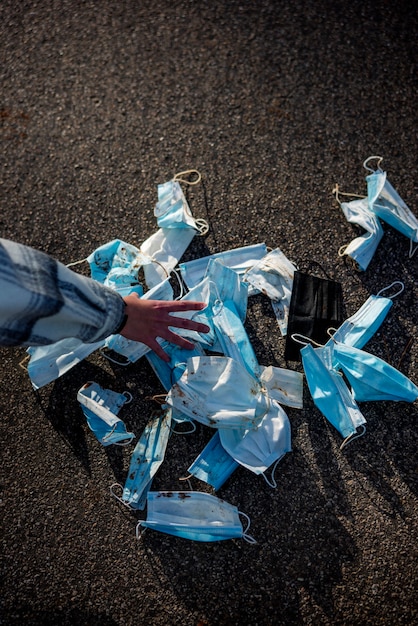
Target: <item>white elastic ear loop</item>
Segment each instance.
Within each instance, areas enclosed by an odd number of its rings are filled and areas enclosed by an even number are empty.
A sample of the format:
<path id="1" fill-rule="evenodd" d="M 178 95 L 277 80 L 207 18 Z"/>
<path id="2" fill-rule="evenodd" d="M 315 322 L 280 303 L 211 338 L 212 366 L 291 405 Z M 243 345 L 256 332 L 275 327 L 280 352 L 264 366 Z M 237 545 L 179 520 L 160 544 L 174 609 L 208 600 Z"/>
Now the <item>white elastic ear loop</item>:
<path id="1" fill-rule="evenodd" d="M 85 258 L 83 259 L 66 264 L 66 267 L 71 267 L 82 263 L 87 262 L 87 258 Z"/>
<path id="2" fill-rule="evenodd" d="M 188 185 L 191 186 L 195 185 L 201 182 L 201 175 L 199 171 L 195 169 L 190 169 L 177 173 L 172 180 L 175 182 L 180 182 Z M 188 179 L 183 179 L 182 176 L 187 175 L 192 175 L 190 174 L 195 174 L 197 175 L 197 179 L 193 181 L 187 180 Z"/>
<path id="3" fill-rule="evenodd" d="M 147 529 L 148 528 L 142 528 L 141 525 L 141 521 L 139 521 L 136 527 L 136 537 L 139 541 L 140 540 Z"/>
<path id="4" fill-rule="evenodd" d="M 247 542 L 251 544 L 256 544 L 257 542 L 252 536 L 247 534 L 247 532 L 250 526 L 250 520 L 249 516 L 241 511 L 238 511 L 238 514 L 243 516 L 246 520 L 247 521 L 247 525 L 243 532 L 242 538 Z"/>
<path id="5" fill-rule="evenodd" d="M 309 344 L 312 344 L 320 348 L 325 347 L 321 344 L 317 342 L 312 339 L 301 334 L 295 333 L 291 335 L 291 339 L 297 343 L 298 343 L 305 346 Z"/>
<path id="6" fill-rule="evenodd" d="M 364 199 L 366 196 L 358 194 L 345 192 L 341 192 L 339 189 L 339 185 L 336 183 L 334 188 L 332 191 L 333 194 L 338 203 L 341 205 L 342 203 L 339 198 L 340 194 L 342 196 L 359 198 L 360 199 Z"/>
<path id="7" fill-rule="evenodd" d="M 112 496 L 127 508 L 128 508 L 133 511 L 133 507 L 131 507 L 129 503 L 125 501 L 119 496 L 114 492 L 114 488 L 117 487 L 123 491 L 123 487 L 118 483 L 113 483 L 110 487 L 110 492 Z"/>
<path id="8" fill-rule="evenodd" d="M 205 219 L 201 218 L 196 218 L 198 219 L 195 219 L 196 226 L 198 227 L 199 232 L 199 236 L 203 236 L 207 234 L 209 231 L 209 224 Z"/>
<path id="9" fill-rule="evenodd" d="M 417 244 L 414 249 L 414 242 L 411 238 L 410 241 L 409 258 L 412 258 L 416 252 L 418 248 L 418 244 Z"/>
<path id="10" fill-rule="evenodd" d="M 391 296 L 386 296 L 390 299 L 394 298 L 401 294 L 404 290 L 405 287 L 403 282 L 401 281 L 394 281 L 394 282 L 387 286 L 381 289 L 376 295 L 379 296 L 385 291 L 389 289 L 395 285 L 400 285 L 401 287 L 396 293 Z"/>
<path id="11" fill-rule="evenodd" d="M 377 169 L 380 171 L 382 171 L 380 167 L 380 163 L 383 161 L 383 157 L 375 155 L 367 158 L 363 163 L 363 167 L 367 170 L 371 172 L 377 171 L 369 167 L 367 167 L 367 163 L 372 160 L 377 160 Z"/>
<path id="12" fill-rule="evenodd" d="M 341 445 L 340 446 L 340 450 L 343 450 L 343 448 L 354 440 L 364 435 L 366 431 L 366 428 L 363 424 L 359 427 L 363 430 L 359 433 L 354 433 L 345 438 Z"/>

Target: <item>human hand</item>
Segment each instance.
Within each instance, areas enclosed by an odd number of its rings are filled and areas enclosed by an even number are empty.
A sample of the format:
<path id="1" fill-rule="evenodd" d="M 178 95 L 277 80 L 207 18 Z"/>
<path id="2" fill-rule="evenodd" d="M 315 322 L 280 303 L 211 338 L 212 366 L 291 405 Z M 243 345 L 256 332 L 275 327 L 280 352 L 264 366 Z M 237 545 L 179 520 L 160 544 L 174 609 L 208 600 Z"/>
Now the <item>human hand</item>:
<path id="1" fill-rule="evenodd" d="M 210 329 L 207 325 L 183 318 L 171 315 L 170 313 L 194 310 L 201 310 L 206 306 L 204 302 L 184 301 L 165 301 L 141 299 L 137 294 L 133 293 L 123 298 L 126 306 L 125 312 L 127 316 L 127 320 L 120 334 L 128 339 L 144 343 L 166 362 L 170 359 L 157 341 L 157 336 L 187 349 L 193 349 L 194 344 L 171 330 L 170 327 L 184 328 L 206 334 Z"/>

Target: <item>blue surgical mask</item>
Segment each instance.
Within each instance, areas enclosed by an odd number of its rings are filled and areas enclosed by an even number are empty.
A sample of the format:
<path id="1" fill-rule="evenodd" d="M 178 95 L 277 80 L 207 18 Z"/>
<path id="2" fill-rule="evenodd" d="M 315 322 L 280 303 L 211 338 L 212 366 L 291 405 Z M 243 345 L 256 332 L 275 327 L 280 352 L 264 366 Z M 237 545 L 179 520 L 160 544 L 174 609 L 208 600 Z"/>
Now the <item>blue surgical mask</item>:
<path id="1" fill-rule="evenodd" d="M 333 369 L 331 352 L 325 348 L 315 349 L 309 344 L 301 349 L 302 362 L 308 386 L 314 402 L 323 415 L 339 432 L 345 439 L 353 437 L 357 432 L 357 428 L 364 425 L 366 421 L 340 374 Z"/>
<path id="2" fill-rule="evenodd" d="M 27 367 L 28 374 L 34 389 L 39 389 L 63 375 L 88 356 L 105 345 L 105 341 L 90 343 L 84 343 L 80 340 L 76 338 L 66 338 L 55 343 L 43 346 L 31 347 L 27 351 L 30 357 Z"/>
<path id="3" fill-rule="evenodd" d="M 186 369 L 178 381 L 170 390 L 166 398 L 166 402 L 192 419 L 213 428 L 249 428 L 257 426 L 268 410 L 268 399 L 257 379 L 250 375 L 246 369 L 233 359 L 228 357 L 210 356 L 188 358 Z"/>
<path id="4" fill-rule="evenodd" d="M 379 166 L 383 158 L 374 156 L 368 158 L 364 163 L 364 168 L 373 173 L 367 176 L 366 175 L 369 208 L 381 219 L 410 239 L 411 243 L 411 247 L 410 256 L 412 256 L 412 243 L 418 243 L 418 220 L 387 179 L 387 174 Z M 375 171 L 366 165 L 371 160 L 377 160 L 378 160 L 377 170 Z"/>
<path id="5" fill-rule="evenodd" d="M 166 410 L 163 415 L 160 415 L 151 420 L 146 426 L 133 452 L 131 459 L 127 477 L 125 483 L 122 496 L 122 502 L 135 509 L 144 509 L 146 502 L 146 496 L 149 490 L 154 476 L 162 463 L 164 459 L 167 445 L 171 432 L 171 410 Z"/>
<path id="6" fill-rule="evenodd" d="M 204 356 L 204 351 L 197 343 L 192 350 L 182 348 L 176 344 L 164 340 L 159 342 L 161 346 L 170 359 L 168 362 L 162 360 L 155 352 L 151 351 L 147 353 L 146 357 L 152 368 L 166 391 L 168 391 L 175 384 L 185 371 L 188 358 L 195 356 Z"/>
<path id="7" fill-rule="evenodd" d="M 218 341 L 224 355 L 234 359 L 247 369 L 250 374 L 255 377 L 259 376 L 260 369 L 257 358 L 244 326 L 239 316 L 233 301 L 227 300 L 224 302 L 218 300 L 213 309 L 213 321 Z"/>
<path id="8" fill-rule="evenodd" d="M 219 490 L 239 465 L 225 450 L 220 440 L 219 430 L 217 430 L 203 450 L 188 469 L 189 473 L 204 482 L 212 486 L 215 491 Z"/>
<path id="9" fill-rule="evenodd" d="M 408 378 L 399 371 L 381 359 L 369 353 L 336 342 L 333 353 L 333 358 L 337 361 L 340 368 L 347 378 L 351 386 L 354 399 L 358 402 L 364 401 L 383 400 L 413 402 L 418 398 L 418 387 Z"/>
<path id="10" fill-rule="evenodd" d="M 358 271 L 365 271 L 367 268 L 383 236 L 383 229 L 377 216 L 369 208 L 367 198 L 352 200 L 351 202 L 341 202 L 341 208 L 348 222 L 361 226 L 367 232 L 355 238 L 347 245 L 340 248 L 339 255 L 349 257 Z"/>
<path id="11" fill-rule="evenodd" d="M 142 254 L 140 250 L 134 246 L 118 239 L 115 239 L 99 247 L 87 258 L 90 268 L 92 278 L 102 283 L 115 288 L 120 283 L 121 286 L 126 286 L 128 280 L 132 284 L 138 283 L 138 272 L 141 266 L 151 262 L 150 258 Z"/>
<path id="12" fill-rule="evenodd" d="M 265 472 L 272 464 L 280 460 L 287 452 L 291 451 L 291 435 L 289 419 L 280 405 L 274 400 L 270 400 L 268 411 L 256 428 L 243 430 L 235 429 L 220 429 L 219 434 L 222 445 L 227 452 L 240 464 L 256 474 L 262 474 L 270 486 L 276 486 L 274 479 L 274 470 L 272 476 L 273 483 L 267 479 Z"/>
<path id="13" fill-rule="evenodd" d="M 255 543 L 254 539 L 247 534 L 249 522 L 245 531 L 240 520 L 240 513 L 236 507 L 208 493 L 191 491 L 161 491 L 155 492 L 149 491 L 147 499 L 147 519 L 139 522 L 136 535 L 140 536 L 140 527 L 148 528 L 187 539 L 204 542 L 211 542 L 237 538 L 242 538 L 251 543 Z"/>
<path id="14" fill-rule="evenodd" d="M 180 183 L 174 179 L 158 185 L 158 201 L 155 207 L 154 214 L 157 218 L 157 225 L 161 228 L 192 228 L 199 230 L 198 225 L 193 217 L 188 203 L 184 195 Z"/>
<path id="15" fill-rule="evenodd" d="M 242 278 L 244 273 L 258 261 L 267 254 L 267 248 L 265 243 L 261 243 L 225 251 L 179 264 L 179 268 L 183 279 L 189 289 L 197 285 L 205 276 L 209 260 L 214 259 L 221 261 L 223 265 L 231 268 Z"/>
<path id="16" fill-rule="evenodd" d="M 78 392 L 77 398 L 81 406 L 89 427 L 103 446 L 107 446 L 112 444 L 121 445 L 125 445 L 131 442 L 135 435 L 126 431 L 126 427 L 122 420 L 116 416 L 123 405 L 132 399 L 129 393 L 120 394 L 109 389 L 105 389 L 95 382 L 85 384 Z"/>

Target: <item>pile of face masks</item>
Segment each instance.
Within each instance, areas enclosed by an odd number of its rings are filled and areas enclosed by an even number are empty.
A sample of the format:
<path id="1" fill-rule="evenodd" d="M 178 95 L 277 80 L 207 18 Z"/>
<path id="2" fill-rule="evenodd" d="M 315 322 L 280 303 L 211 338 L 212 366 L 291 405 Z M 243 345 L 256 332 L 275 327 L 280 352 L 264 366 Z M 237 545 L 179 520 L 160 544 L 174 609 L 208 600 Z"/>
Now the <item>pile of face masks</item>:
<path id="1" fill-rule="evenodd" d="M 366 421 L 356 402 L 384 399 L 413 402 L 418 397 L 418 389 L 409 379 L 380 359 L 362 350 L 383 322 L 392 304 L 392 299 L 381 295 L 371 296 L 355 314 L 344 321 L 341 315 L 341 289 L 338 283 L 301 273 L 278 248 L 268 251 L 264 242 L 181 263 L 180 259 L 195 235 L 207 232 L 206 223 L 193 217 L 179 182 L 197 185 L 201 174 L 192 170 L 158 186 L 158 201 L 155 208 L 158 230 L 138 248 L 120 240 L 114 240 L 98 248 L 87 258 L 93 278 L 125 295 L 134 291 L 144 298 L 172 300 L 175 294 L 169 280 L 175 273 L 181 286 L 180 300 L 202 300 L 207 306 L 200 312 L 190 311 L 186 315 L 209 326 L 207 335 L 179 328 L 175 331 L 194 342 L 192 352 L 161 340 L 161 345 L 171 360 L 164 362 L 144 345 L 115 335 L 100 343 L 88 346 L 72 338 L 53 345 L 28 349 L 31 356 L 28 369 L 33 386 L 38 388 L 54 380 L 95 350 L 100 350 L 110 359 L 110 351 L 118 356 L 118 364 L 128 365 L 143 357 L 147 359 L 165 391 L 162 397 L 162 408 L 151 418 L 135 445 L 124 485 L 113 484 L 110 491 L 123 505 L 135 511 L 146 511 L 146 518 L 138 522 L 137 537 L 147 528 L 198 541 L 216 541 L 240 537 L 251 543 L 255 540 L 248 534 L 249 518 L 234 506 L 209 493 L 197 491 L 152 491 L 153 480 L 167 453 L 172 432 L 193 433 L 198 423 L 214 432 L 207 444 L 187 470 L 189 477 L 193 476 L 217 491 L 239 466 L 265 478 L 270 487 L 276 487 L 275 472 L 277 464 L 291 449 L 291 431 L 289 419 L 283 407 L 303 408 L 303 375 L 295 370 L 260 365 L 245 328 L 248 297 L 260 293 L 269 298 L 282 336 L 289 340 L 289 328 L 299 348 L 288 359 L 301 359 L 307 383 L 315 405 L 344 438 L 343 445 L 365 431 Z M 130 399 L 130 394 L 114 392 L 90 381 L 79 390 L 78 399 L 89 427 L 102 445 L 128 445 L 136 435 L 127 430 L 119 414 Z M 358 223 L 380 226 L 377 217 L 370 207 L 383 206 L 388 210 L 387 188 L 379 183 L 372 205 L 365 203 L 350 208 L 349 218 L 355 215 Z M 364 270 L 372 247 L 366 236 L 346 250 Z M 305 297 L 306 288 L 293 289 L 297 281 L 309 284 L 309 303 Z M 180 176 L 191 174 L 198 176 L 192 184 Z M 140 268 L 144 274 L 146 290 L 137 278 Z M 240 518 L 247 520 L 245 529 Z"/>

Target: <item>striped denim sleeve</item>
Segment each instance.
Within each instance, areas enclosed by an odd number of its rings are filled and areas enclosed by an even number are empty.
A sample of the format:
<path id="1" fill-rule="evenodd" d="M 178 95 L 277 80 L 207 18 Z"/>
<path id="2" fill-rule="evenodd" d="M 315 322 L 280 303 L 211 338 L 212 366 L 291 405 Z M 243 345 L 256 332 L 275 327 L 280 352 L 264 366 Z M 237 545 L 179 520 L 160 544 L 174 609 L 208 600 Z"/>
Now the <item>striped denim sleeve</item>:
<path id="1" fill-rule="evenodd" d="M 122 322 L 124 315 L 124 302 L 119 294 L 96 281 L 76 273 L 44 253 L 14 242 L 0 238 L 0 346 L 33 346 L 50 344 L 67 337 L 75 337 L 87 343 L 99 341 L 114 333 Z"/>

